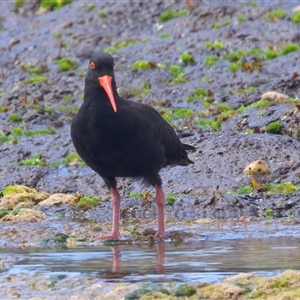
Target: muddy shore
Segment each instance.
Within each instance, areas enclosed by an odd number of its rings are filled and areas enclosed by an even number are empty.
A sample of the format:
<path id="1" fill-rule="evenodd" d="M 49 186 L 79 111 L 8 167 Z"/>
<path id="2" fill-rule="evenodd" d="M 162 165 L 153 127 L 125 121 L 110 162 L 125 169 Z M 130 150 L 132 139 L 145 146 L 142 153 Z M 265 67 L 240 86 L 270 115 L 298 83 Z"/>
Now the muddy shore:
<path id="1" fill-rule="evenodd" d="M 124 1 L 121 6 L 116 2 L 95 1 L 91 2 L 76 1 L 54 10 L 42 8 L 37 1 L 27 1 L 17 9 L 14 2 L 0 2 L 0 160 L 0 227 L 1 246 L 0 273 L 5 283 L 0 291 L 5 299 L 70 299 L 52 290 L 51 295 L 43 294 L 49 283 L 47 275 L 40 273 L 33 276 L 26 274 L 9 275 L 9 270 L 16 262 L 6 249 L 23 249 L 27 247 L 42 247 L 45 240 L 56 243 L 55 235 L 66 235 L 64 243 L 70 238 L 77 246 L 81 243 L 88 247 L 96 235 L 110 230 L 111 210 L 108 192 L 102 180 L 77 157 L 70 136 L 70 123 L 83 100 L 84 78 L 89 58 L 93 51 L 103 51 L 111 53 L 115 59 L 118 91 L 125 98 L 153 105 L 172 125 L 177 132 L 185 136 L 182 140 L 195 146 L 197 151 L 189 155 L 195 164 L 188 167 L 170 167 L 161 171 L 166 197 L 167 243 L 202 241 L 202 234 L 188 227 L 207 218 L 213 221 L 240 224 L 272 220 L 291 225 L 295 233 L 299 230 L 300 200 L 299 196 L 300 180 L 300 78 L 299 74 L 300 56 L 300 9 L 294 1 L 222 1 L 168 1 L 160 2 Z M 129 243 L 152 244 L 151 230 L 156 228 L 152 189 L 132 179 L 117 179 L 122 198 L 122 232 Z M 91 284 L 91 292 L 86 299 L 106 299 L 92 295 L 105 283 L 97 278 L 74 275 L 63 281 L 61 289 L 73 287 L 74 299 L 80 299 L 87 291 L 84 285 Z M 246 176 L 243 171 L 247 165 L 258 160 L 264 160 L 271 171 L 266 178 Z M 91 204 L 78 204 L 82 196 L 98 198 Z M 133 284 L 123 289 L 116 298 L 138 288 Z M 243 291 L 236 291 L 227 299 L 242 299 Z M 22 190 L 7 193 L 6 187 L 22 185 Z M 36 282 L 40 282 L 36 289 L 25 288 Z M 111 284 L 107 289 L 112 290 L 117 285 Z M 271 90 L 277 93 L 262 96 Z"/>

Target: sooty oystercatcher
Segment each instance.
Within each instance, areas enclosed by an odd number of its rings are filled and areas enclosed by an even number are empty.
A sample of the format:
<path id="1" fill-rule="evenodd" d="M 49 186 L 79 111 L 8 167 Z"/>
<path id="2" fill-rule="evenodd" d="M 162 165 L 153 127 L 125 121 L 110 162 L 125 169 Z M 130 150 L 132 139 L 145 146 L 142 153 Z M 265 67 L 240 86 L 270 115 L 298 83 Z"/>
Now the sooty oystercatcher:
<path id="1" fill-rule="evenodd" d="M 84 101 L 72 122 L 71 129 L 71 136 L 76 150 L 83 161 L 102 177 L 110 192 L 113 211 L 112 230 L 110 234 L 105 236 L 98 236 L 97 239 L 120 239 L 119 229 L 120 195 L 117 189 L 116 177 L 122 177 L 143 178 L 145 182 L 149 183 L 155 187 L 156 192 L 155 201 L 157 205 L 158 219 L 158 229 L 155 237 L 164 237 L 164 196 L 161 178 L 159 174 L 160 169 L 168 165 L 177 165 L 186 166 L 193 163 L 188 157 L 186 150 L 196 150 L 193 146 L 183 144 L 172 128 L 153 107 L 121 98 L 118 94 L 114 74 L 114 60 L 111 55 L 103 53 L 95 53 L 91 57 L 85 81 Z"/>

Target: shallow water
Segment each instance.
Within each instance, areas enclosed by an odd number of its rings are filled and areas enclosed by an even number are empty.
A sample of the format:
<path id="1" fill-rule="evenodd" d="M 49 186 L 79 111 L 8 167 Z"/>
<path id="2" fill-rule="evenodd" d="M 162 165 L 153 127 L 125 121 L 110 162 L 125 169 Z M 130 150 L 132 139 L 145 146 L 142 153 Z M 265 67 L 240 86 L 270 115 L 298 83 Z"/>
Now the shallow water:
<path id="1" fill-rule="evenodd" d="M 242 272 L 250 272 L 258 275 L 271 276 L 290 268 L 300 271 L 300 238 L 294 237 L 282 237 L 274 238 L 270 237 L 261 239 L 256 238 L 214 241 L 206 241 L 186 243 L 177 246 L 167 243 L 152 247 L 124 246 L 113 247 L 101 246 L 84 246 L 73 248 L 28 248 L 24 250 L 15 249 L 10 252 L 6 249 L 0 249 L 0 260 L 8 255 L 14 256 L 17 261 L 10 269 L 8 273 L 30 273 L 63 274 L 67 275 L 76 274 L 94 276 L 104 281 L 113 282 L 190 282 L 217 282 L 226 276 L 232 275 Z M 117 253 L 113 254 L 113 248 Z"/>
<path id="2" fill-rule="evenodd" d="M 90 239 L 82 239 L 79 245 L 65 243 L 59 247 L 50 236 L 61 233 L 66 226 L 66 221 L 56 222 L 46 220 L 39 223 L 30 223 L 28 229 L 33 233 L 32 237 L 26 230 L 28 239 L 25 247 L 21 236 L 12 240 L 8 238 L 9 234 L 20 231 L 19 224 L 8 224 L 2 229 L 6 232 L 3 236 L 0 251 L 0 281 L 5 283 L 0 286 L 0 299 L 12 299 L 17 291 L 20 299 L 28 299 L 35 297 L 42 299 L 69 299 L 70 293 L 77 295 L 74 299 L 93 299 L 95 293 L 101 299 L 120 299 L 118 288 L 124 287 L 122 295 L 141 287 L 147 286 L 151 289 L 161 286 L 166 286 L 171 289 L 182 283 L 216 283 L 227 277 L 243 272 L 249 272 L 263 276 L 273 276 L 287 269 L 300 270 L 300 225 L 296 219 L 290 218 L 275 220 L 238 218 L 240 219 L 222 220 L 202 219 L 186 222 L 167 222 L 166 240 L 157 242 L 152 246 L 124 233 L 125 243 L 133 242 L 133 245 L 105 246 L 101 242 Z M 84 226 L 85 230 L 82 236 L 90 236 L 92 228 L 83 223 L 68 221 L 69 231 L 76 232 L 76 228 Z M 143 228 L 153 226 L 148 224 L 140 224 L 139 228 L 143 233 Z"/>

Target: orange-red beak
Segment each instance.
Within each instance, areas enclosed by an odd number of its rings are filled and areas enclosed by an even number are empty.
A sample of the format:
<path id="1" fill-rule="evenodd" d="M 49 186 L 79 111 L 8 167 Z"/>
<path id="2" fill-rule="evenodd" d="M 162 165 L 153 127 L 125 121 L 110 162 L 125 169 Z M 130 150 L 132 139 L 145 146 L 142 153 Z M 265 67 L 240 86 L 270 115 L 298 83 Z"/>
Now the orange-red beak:
<path id="1" fill-rule="evenodd" d="M 116 105 L 114 96 L 112 88 L 112 77 L 108 75 L 106 75 L 104 76 L 98 77 L 98 80 L 100 85 L 105 91 L 109 99 L 113 109 L 116 114 L 117 111 L 117 107 Z"/>

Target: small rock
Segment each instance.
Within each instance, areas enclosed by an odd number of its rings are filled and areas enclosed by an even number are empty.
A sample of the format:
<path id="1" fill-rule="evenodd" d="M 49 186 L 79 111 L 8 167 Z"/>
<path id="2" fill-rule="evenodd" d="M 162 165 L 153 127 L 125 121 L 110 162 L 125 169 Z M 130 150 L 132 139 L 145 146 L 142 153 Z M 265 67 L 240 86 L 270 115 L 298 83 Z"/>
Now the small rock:
<path id="1" fill-rule="evenodd" d="M 155 230 L 150 228 L 146 229 L 142 232 L 143 237 L 144 236 L 155 236 Z"/>
<path id="2" fill-rule="evenodd" d="M 196 7 L 193 1 L 191 0 L 186 0 L 186 3 L 189 8 L 190 13 L 192 13 Z"/>
<path id="3" fill-rule="evenodd" d="M 270 170 L 265 161 L 263 160 L 257 160 L 248 165 L 243 171 L 244 174 L 247 175 L 261 175 L 270 174 Z"/>
<path id="4" fill-rule="evenodd" d="M 277 103 L 283 102 L 289 98 L 290 97 L 284 94 L 279 93 L 275 91 L 270 91 L 265 93 L 261 96 L 261 100 L 268 100 L 273 101 Z"/>
<path id="5" fill-rule="evenodd" d="M 295 6 L 292 10 L 294 12 L 292 13 L 300 12 L 300 5 Z"/>
<path id="6" fill-rule="evenodd" d="M 5 263 L 4 260 L 0 259 L 0 271 L 2 271 L 6 269 Z"/>
<path id="7" fill-rule="evenodd" d="M 12 46 L 16 44 L 20 43 L 20 40 L 16 38 L 12 38 L 9 42 L 9 48 L 10 50 Z"/>

